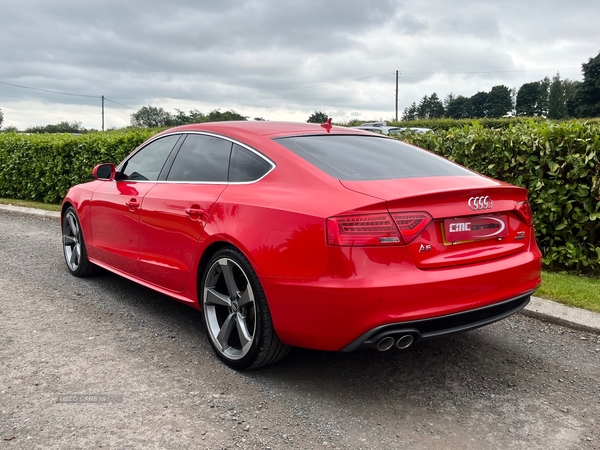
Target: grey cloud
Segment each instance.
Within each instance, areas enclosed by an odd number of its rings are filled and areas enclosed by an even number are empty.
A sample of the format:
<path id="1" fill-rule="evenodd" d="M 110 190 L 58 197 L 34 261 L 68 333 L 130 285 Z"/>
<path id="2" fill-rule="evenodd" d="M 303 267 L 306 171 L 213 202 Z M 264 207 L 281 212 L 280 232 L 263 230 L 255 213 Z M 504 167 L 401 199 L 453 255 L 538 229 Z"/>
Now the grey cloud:
<path id="1" fill-rule="evenodd" d="M 508 0 L 497 2 L 429 0 L 425 2 L 386 0 L 374 2 L 339 0 L 317 1 L 234 1 L 230 0 L 210 1 L 107 0 L 100 2 L 65 0 L 21 0 L 18 4 L 2 0 L 0 23 L 0 81 L 66 92 L 106 96 L 135 108 L 161 99 L 221 107 L 311 110 L 321 106 L 349 116 L 363 110 L 389 112 L 394 83 L 393 70 L 400 69 L 404 94 L 419 98 L 436 90 L 440 96 L 466 87 L 488 91 L 499 79 L 512 86 L 553 74 L 555 68 L 578 66 L 597 53 L 600 34 L 595 19 L 600 13 L 600 3 L 583 0 L 575 6 L 556 0 L 546 0 L 542 11 L 539 3 Z M 61 96 L 0 86 L 0 103 L 25 98 L 48 102 L 97 105 L 97 99 Z M 442 75 L 454 72 L 501 72 L 533 67 L 551 67 L 550 73 Z M 385 74 L 381 77 L 314 88 L 304 86 Z"/>

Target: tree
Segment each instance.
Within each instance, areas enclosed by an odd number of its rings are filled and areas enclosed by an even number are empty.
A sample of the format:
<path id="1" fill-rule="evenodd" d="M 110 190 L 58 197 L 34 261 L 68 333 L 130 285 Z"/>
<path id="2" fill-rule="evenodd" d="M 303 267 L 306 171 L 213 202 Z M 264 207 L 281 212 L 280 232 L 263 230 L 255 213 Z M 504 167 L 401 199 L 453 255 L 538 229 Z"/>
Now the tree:
<path id="1" fill-rule="evenodd" d="M 462 119 L 471 117 L 471 100 L 468 98 L 460 95 L 449 101 L 446 105 L 445 116 L 451 118 L 458 119 Z"/>
<path id="2" fill-rule="evenodd" d="M 418 117 L 418 108 L 415 101 L 410 106 L 404 109 L 402 117 L 402 121 L 409 121 L 416 120 Z"/>
<path id="3" fill-rule="evenodd" d="M 311 114 L 307 121 L 309 123 L 316 123 L 321 124 L 327 122 L 328 118 L 327 114 L 325 112 L 317 111 L 316 111 L 312 114 Z"/>
<path id="4" fill-rule="evenodd" d="M 25 133 L 84 133 L 89 130 L 87 130 L 83 127 L 81 122 L 74 121 L 72 122 L 63 121 L 56 124 L 51 124 L 43 126 L 38 126 L 30 127 L 25 129 Z"/>
<path id="5" fill-rule="evenodd" d="M 513 108 L 512 96 L 511 95 L 511 90 L 507 87 L 503 85 L 497 85 L 492 88 L 488 96 L 485 106 L 486 112 L 486 116 L 490 118 L 499 118 L 504 116 L 511 112 Z"/>
<path id="6" fill-rule="evenodd" d="M 444 114 L 444 107 L 442 103 L 437 94 L 435 92 L 429 96 L 425 95 L 421 100 L 417 108 L 417 115 L 419 119 L 426 119 L 441 118 Z"/>
<path id="7" fill-rule="evenodd" d="M 546 77 L 539 81 L 539 94 L 538 98 L 537 105 L 536 115 L 546 117 L 548 114 L 549 89 L 551 83 L 550 78 Z"/>
<path id="8" fill-rule="evenodd" d="M 166 125 L 172 126 L 176 126 L 189 124 L 196 123 L 200 123 L 209 121 L 208 117 L 204 114 L 196 109 L 190 110 L 188 115 L 182 110 L 175 108 L 176 113 L 170 115 L 170 119 Z"/>
<path id="9" fill-rule="evenodd" d="M 13 126 L 7 126 L 0 130 L 4 133 L 18 133 L 19 131 L 17 127 Z"/>
<path id="10" fill-rule="evenodd" d="M 418 105 L 417 108 L 417 117 L 420 119 L 427 119 L 428 117 L 428 112 L 429 98 L 426 94 L 421 100 Z"/>
<path id="11" fill-rule="evenodd" d="M 0 110 L 0 129 L 2 128 L 2 124 L 4 119 L 4 116 L 2 110 Z"/>
<path id="12" fill-rule="evenodd" d="M 575 96 L 575 100 L 577 104 L 576 109 L 576 113 L 578 117 L 596 117 L 600 116 L 600 53 L 594 58 L 590 58 L 587 63 L 582 63 L 583 80 L 578 88 Z"/>
<path id="13" fill-rule="evenodd" d="M 457 96 L 453 93 L 451 92 L 444 98 L 443 103 L 444 109 L 446 109 L 449 104 L 457 98 Z"/>
<path id="14" fill-rule="evenodd" d="M 482 91 L 475 93 L 470 99 L 471 109 L 471 117 L 476 118 L 483 118 L 487 116 L 486 111 L 486 104 L 488 99 L 489 93 Z"/>
<path id="15" fill-rule="evenodd" d="M 161 127 L 173 125 L 173 116 L 162 108 L 160 108 L 149 106 L 144 106 L 130 116 L 131 118 L 131 125 L 135 127 Z"/>
<path id="16" fill-rule="evenodd" d="M 566 104 L 565 91 L 563 83 L 558 72 L 553 78 L 549 89 L 548 112 L 547 117 L 551 119 L 562 119 L 567 117 L 568 113 Z"/>
<path id="17" fill-rule="evenodd" d="M 435 91 L 429 98 L 429 118 L 439 118 L 443 117 L 444 113 L 444 107 L 442 102 Z"/>
<path id="18" fill-rule="evenodd" d="M 188 123 L 199 123 L 206 122 L 207 120 L 206 115 L 196 109 L 189 111 L 189 115 L 187 117 Z"/>
<path id="19" fill-rule="evenodd" d="M 233 110 L 229 110 L 221 113 L 219 109 L 215 109 L 209 113 L 206 117 L 209 122 L 230 121 L 245 121 L 249 118 L 247 116 L 243 116 Z"/>
<path id="20" fill-rule="evenodd" d="M 540 95 L 540 82 L 529 82 L 531 83 L 526 83 L 521 86 L 518 91 L 516 101 L 516 116 L 532 116 L 537 115 L 538 107 L 538 103 Z"/>
<path id="21" fill-rule="evenodd" d="M 569 117 L 577 117 L 576 111 L 578 104 L 576 99 L 576 95 L 581 83 L 582 82 L 566 79 L 563 82 L 563 87 L 565 95 L 565 104 L 567 111 Z"/>

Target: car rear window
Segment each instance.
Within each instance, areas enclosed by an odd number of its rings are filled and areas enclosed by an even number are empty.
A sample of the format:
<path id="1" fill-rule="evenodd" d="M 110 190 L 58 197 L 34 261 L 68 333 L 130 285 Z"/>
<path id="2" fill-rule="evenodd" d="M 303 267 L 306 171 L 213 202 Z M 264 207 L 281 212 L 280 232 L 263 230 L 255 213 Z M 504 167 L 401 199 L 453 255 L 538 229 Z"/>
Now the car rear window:
<path id="1" fill-rule="evenodd" d="M 277 142 L 331 176 L 341 180 L 351 181 L 446 176 L 464 176 L 475 175 L 474 173 L 441 157 L 419 148 L 397 140 L 372 136 L 344 135 L 329 135 L 325 136 L 307 136 L 276 138 Z"/>

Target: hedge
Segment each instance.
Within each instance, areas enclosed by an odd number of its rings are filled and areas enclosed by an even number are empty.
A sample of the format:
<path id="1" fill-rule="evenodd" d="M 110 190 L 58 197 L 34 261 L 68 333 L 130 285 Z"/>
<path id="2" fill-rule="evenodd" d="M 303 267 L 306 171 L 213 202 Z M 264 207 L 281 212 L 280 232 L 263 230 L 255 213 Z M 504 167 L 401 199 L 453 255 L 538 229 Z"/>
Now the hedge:
<path id="1" fill-rule="evenodd" d="M 13 133 L 0 133 L 0 197 L 38 201 L 49 203 L 59 203 L 70 186 L 91 180 L 91 170 L 96 164 L 104 162 L 119 162 L 140 144 L 154 134 L 156 130 L 139 129 L 126 131 L 115 131 L 103 133 L 92 133 L 83 135 L 59 134 L 42 134 L 28 135 Z"/>
<path id="2" fill-rule="evenodd" d="M 476 122 L 423 134 L 403 133 L 399 138 L 428 149 L 485 175 L 528 188 L 535 217 L 536 234 L 544 255 L 544 263 L 551 268 L 570 268 L 585 272 L 599 272 L 600 266 L 599 228 L 600 224 L 600 164 L 598 156 L 600 149 L 600 121 L 578 122 L 514 121 L 498 128 L 488 128 Z M 138 145 L 157 132 L 157 130 L 136 129 L 74 136 L 66 134 L 54 135 L 26 135 L 11 133 L 0 133 L 0 197 L 59 203 L 70 186 L 90 180 L 93 165 L 103 162 L 119 162 Z"/>
<path id="3" fill-rule="evenodd" d="M 599 121 L 581 122 L 573 120 L 564 122 L 527 122 L 510 124 L 507 128 L 490 129 L 476 123 L 433 133 L 405 133 L 399 138 L 437 153 L 482 174 L 529 189 L 538 242 L 544 253 L 544 264 L 552 269 L 569 268 L 585 272 L 597 272 L 600 267 L 600 201 L 600 125 Z"/>
<path id="4" fill-rule="evenodd" d="M 491 118 L 469 119 L 453 119 L 449 118 L 427 119 L 419 119 L 411 121 L 387 122 L 388 126 L 410 127 L 430 128 L 435 131 L 447 131 L 453 128 L 475 125 L 479 125 L 485 128 L 506 129 L 521 124 L 526 124 L 530 125 L 534 123 L 542 125 L 546 123 L 546 119 L 542 117 L 508 117 L 506 118 Z M 589 119 L 588 123 L 600 124 L 600 119 Z M 570 119 L 561 121 L 554 121 L 554 123 L 569 123 L 574 121 Z"/>

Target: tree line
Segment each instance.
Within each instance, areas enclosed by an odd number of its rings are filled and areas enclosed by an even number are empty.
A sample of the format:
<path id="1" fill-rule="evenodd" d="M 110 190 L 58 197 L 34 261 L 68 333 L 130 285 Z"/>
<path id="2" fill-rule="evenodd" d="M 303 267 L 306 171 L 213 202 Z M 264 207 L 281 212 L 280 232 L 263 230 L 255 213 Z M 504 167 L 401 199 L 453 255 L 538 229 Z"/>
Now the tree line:
<path id="1" fill-rule="evenodd" d="M 248 116 L 244 116 L 233 110 L 222 112 L 217 109 L 205 114 L 196 109 L 191 110 L 187 113 L 179 109 L 175 109 L 176 113 L 170 113 L 160 107 L 144 106 L 130 116 L 130 123 L 131 127 L 154 128 L 168 127 L 196 123 L 241 120 L 248 120 Z M 26 128 L 23 132 L 31 134 L 46 133 L 60 133 L 83 134 L 97 130 L 84 128 L 81 122 L 75 121 L 71 122 L 63 121 L 56 124 L 34 126 Z M 20 132 L 15 126 L 10 126 L 0 130 L 4 132 Z M 0 128 L 2 127 L 3 117 L 2 111 L 0 109 Z M 260 117 L 257 117 L 253 120 L 266 120 Z"/>
<path id="2" fill-rule="evenodd" d="M 144 106 L 130 116 L 130 120 L 131 126 L 138 127 L 166 127 L 183 125 L 195 123 L 226 121 L 243 121 L 248 120 L 248 116 L 244 116 L 233 110 L 222 112 L 218 109 L 216 109 L 207 114 L 205 114 L 196 109 L 192 110 L 187 113 L 176 108 L 174 114 L 167 111 L 160 107 Z M 258 117 L 253 120 L 265 120 L 262 118 Z"/>
<path id="3" fill-rule="evenodd" d="M 547 77 L 541 80 L 523 84 L 518 90 L 502 85 L 494 86 L 489 92 L 481 91 L 470 97 L 449 93 L 442 101 L 435 92 L 429 96 L 425 95 L 418 104 L 414 102 L 403 111 L 402 121 L 422 119 L 449 118 L 457 119 L 474 118 L 500 118 L 508 115 L 525 116 L 539 116 L 554 119 L 598 117 L 600 113 L 600 53 L 595 57 L 589 59 L 587 63 L 582 64 L 583 81 L 563 80 L 558 72 L 551 80 Z"/>

